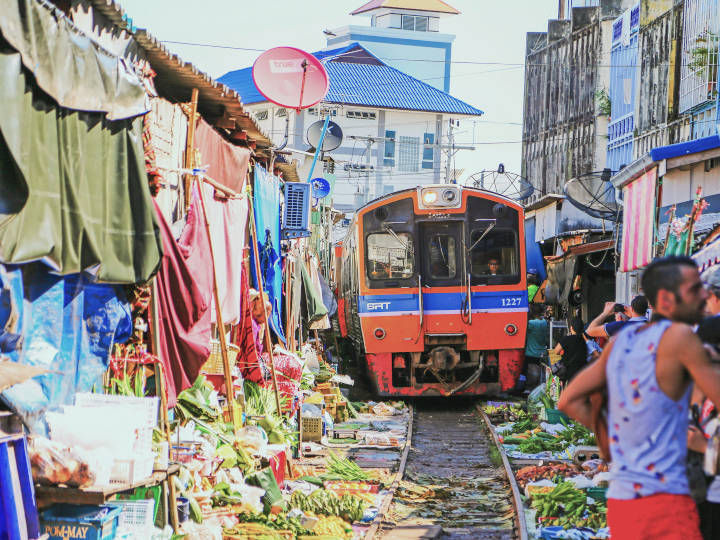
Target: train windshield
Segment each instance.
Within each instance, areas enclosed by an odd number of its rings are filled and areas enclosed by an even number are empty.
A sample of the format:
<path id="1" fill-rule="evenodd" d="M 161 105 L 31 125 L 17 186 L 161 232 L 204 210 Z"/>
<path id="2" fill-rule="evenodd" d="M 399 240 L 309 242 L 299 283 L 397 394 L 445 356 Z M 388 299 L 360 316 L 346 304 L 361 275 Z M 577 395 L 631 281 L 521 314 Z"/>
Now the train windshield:
<path id="1" fill-rule="evenodd" d="M 406 233 L 372 233 L 367 238 L 367 269 L 370 279 L 378 280 L 387 279 L 404 279 L 414 276 L 414 248 L 412 236 Z"/>
<path id="2" fill-rule="evenodd" d="M 430 273 L 432 278 L 437 279 L 450 279 L 455 277 L 456 273 L 456 250 L 455 239 L 451 236 L 447 234 L 436 234 L 431 237 L 429 243 L 429 253 Z"/>
<path id="3" fill-rule="evenodd" d="M 497 229 L 492 226 L 471 231 L 470 238 L 470 254 L 471 272 L 474 278 L 487 278 L 488 283 L 496 282 L 501 283 L 513 283 L 519 281 L 519 258 L 516 232 L 506 229 Z"/>

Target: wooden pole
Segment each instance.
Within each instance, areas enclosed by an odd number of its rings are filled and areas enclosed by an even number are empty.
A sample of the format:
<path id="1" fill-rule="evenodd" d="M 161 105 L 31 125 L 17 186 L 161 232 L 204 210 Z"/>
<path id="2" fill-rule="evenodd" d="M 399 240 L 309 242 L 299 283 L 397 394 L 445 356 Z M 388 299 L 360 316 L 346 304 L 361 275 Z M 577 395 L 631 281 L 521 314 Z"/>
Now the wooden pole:
<path id="1" fill-rule="evenodd" d="M 263 306 L 262 310 L 264 322 L 264 336 L 265 346 L 269 356 L 273 387 L 278 415 L 281 416 L 282 412 L 280 401 L 272 348 L 272 342 L 270 332 L 270 326 L 266 310 L 264 307 L 264 289 L 262 279 L 258 249 L 257 233 L 255 225 L 254 212 L 252 198 L 252 193 L 248 193 L 248 202 L 249 208 L 248 217 L 250 224 L 250 228 L 251 246 L 260 296 Z"/>
<path id="2" fill-rule="evenodd" d="M 188 121 L 188 128 L 185 153 L 184 166 L 185 169 L 191 169 L 194 165 L 194 140 L 199 91 L 196 87 L 192 89 L 190 108 L 190 115 Z M 192 175 L 186 174 L 184 183 L 185 189 L 185 209 L 189 208 L 191 197 Z"/>
<path id="3" fill-rule="evenodd" d="M 198 177 L 196 175 L 196 185 L 200 193 L 200 199 L 210 250 L 213 279 L 213 290 L 216 312 L 216 323 L 218 330 L 224 374 L 226 390 L 227 403 L 230 419 L 236 435 L 240 427 L 235 414 L 234 399 L 234 389 L 227 349 L 226 335 L 222 315 L 222 311 L 220 302 L 216 268 L 214 251 L 212 239 L 210 232 L 210 226 L 206 208 L 205 198 L 203 186 Z"/>

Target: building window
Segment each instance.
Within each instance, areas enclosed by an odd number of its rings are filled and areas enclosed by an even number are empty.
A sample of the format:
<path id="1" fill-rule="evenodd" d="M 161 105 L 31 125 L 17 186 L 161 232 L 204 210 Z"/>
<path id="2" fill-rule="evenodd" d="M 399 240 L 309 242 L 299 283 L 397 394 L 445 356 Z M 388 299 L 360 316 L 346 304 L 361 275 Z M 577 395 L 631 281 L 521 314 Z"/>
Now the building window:
<path id="1" fill-rule="evenodd" d="M 309 116 L 310 115 L 313 116 L 317 116 L 318 114 L 318 109 L 316 108 L 309 108 L 307 111 Z"/>
<path id="2" fill-rule="evenodd" d="M 419 172 L 420 156 L 420 137 L 413 137 L 401 136 L 399 139 L 399 157 L 398 170 L 405 172 Z"/>
<path id="3" fill-rule="evenodd" d="M 346 117 L 352 119 L 357 119 L 376 120 L 376 112 L 358 111 L 346 111 Z"/>
<path id="4" fill-rule="evenodd" d="M 276 115 L 278 117 L 283 117 L 287 116 L 287 109 L 285 108 L 281 108 L 277 110 Z"/>
<path id="5" fill-rule="evenodd" d="M 684 112 L 692 108 L 705 103 L 716 98 L 717 92 L 719 30 L 720 26 L 718 19 L 718 5 L 717 0 L 686 0 L 684 7 L 682 62 L 681 67 L 679 98 L 680 112 Z"/>
<path id="6" fill-rule="evenodd" d="M 401 22 L 401 29 L 408 30 L 425 32 L 432 31 L 430 30 L 438 25 L 430 24 L 430 17 L 413 15 L 402 15 Z"/>
<path id="7" fill-rule="evenodd" d="M 427 145 L 435 145 L 435 135 L 432 133 L 425 133 L 423 138 L 424 140 L 424 144 L 422 156 L 422 169 L 434 169 L 434 156 L 435 148 Z"/>
<path id="8" fill-rule="evenodd" d="M 391 130 L 385 130 L 385 139 L 393 139 L 384 141 L 384 158 L 383 165 L 386 167 L 395 167 L 395 140 L 396 132 Z"/>
<path id="9" fill-rule="evenodd" d="M 268 110 L 266 110 L 256 111 L 255 116 L 256 120 L 267 120 L 268 118 Z"/>

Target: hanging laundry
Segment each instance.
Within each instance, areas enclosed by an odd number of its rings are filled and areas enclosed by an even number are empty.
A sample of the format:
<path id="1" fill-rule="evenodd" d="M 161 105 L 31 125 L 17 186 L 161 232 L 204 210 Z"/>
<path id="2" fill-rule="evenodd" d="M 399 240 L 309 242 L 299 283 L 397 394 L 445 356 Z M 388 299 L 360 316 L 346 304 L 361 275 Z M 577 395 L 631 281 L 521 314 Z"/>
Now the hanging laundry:
<path id="1" fill-rule="evenodd" d="M 254 208 L 260 264 L 260 272 L 262 276 L 264 289 L 268 293 L 272 307 L 271 327 L 281 341 L 285 342 L 282 320 L 282 296 L 283 290 L 281 261 L 280 256 L 280 186 L 278 178 L 268 172 L 259 165 L 254 167 L 255 176 L 254 191 Z M 256 281 L 256 276 L 254 271 L 252 280 Z"/>
<path id="2" fill-rule="evenodd" d="M 249 285 L 247 276 L 243 274 L 241 285 L 241 321 L 234 330 L 233 343 L 240 348 L 237 358 L 237 366 L 245 380 L 261 384 L 269 374 L 269 370 L 261 359 L 260 355 L 263 350 L 263 336 L 259 334 L 259 328 L 252 315 L 252 303 L 249 293 Z"/>
<path id="3" fill-rule="evenodd" d="M 210 264 L 210 249 L 198 194 L 196 190 L 187 215 L 187 223 L 177 243 L 157 204 L 155 206 L 163 240 L 164 254 L 156 282 L 159 318 L 157 332 L 158 354 L 167 375 L 168 407 L 174 407 L 178 393 L 192 385 L 210 353 L 212 297 L 213 293 L 212 268 Z"/>
<path id="4" fill-rule="evenodd" d="M 327 314 L 327 310 L 323 302 L 321 291 L 314 285 L 309 269 L 303 260 L 299 258 L 299 265 L 301 266 L 302 278 L 306 302 L 307 314 L 308 320 L 312 329 L 312 323 L 322 320 Z"/>
<path id="5" fill-rule="evenodd" d="M 13 351 L 7 356 L 13 361 L 46 369 L 51 372 L 11 387 L 2 393 L 2 397 L 32 430 L 44 433 L 45 427 L 41 419 L 47 409 L 61 404 L 73 404 L 75 392 L 87 392 L 101 388 L 103 375 L 108 365 L 108 358 L 114 343 L 123 343 L 130 337 L 132 330 L 131 312 L 123 287 L 94 283 L 86 273 L 64 276 L 52 275 L 42 263 L 33 264 L 4 268 L 2 272 L 3 287 L 12 298 L 17 314 L 17 332 L 23 336 L 22 349 Z"/>
<path id="6" fill-rule="evenodd" d="M 250 153 L 249 149 L 237 146 L 228 142 L 204 120 L 200 119 L 197 123 L 195 134 L 195 146 L 200 153 L 198 167 L 207 167 L 206 173 L 214 180 L 226 187 L 236 192 L 242 192 L 245 186 L 249 165 Z"/>
<path id="7" fill-rule="evenodd" d="M 218 287 L 222 316 L 224 325 L 237 324 L 240 320 L 241 294 L 241 278 L 243 271 L 243 255 L 247 230 L 248 208 L 247 198 L 229 199 L 216 192 L 212 186 L 205 184 L 204 187 L 207 216 L 209 221 Z M 215 322 L 216 314 L 213 306 L 211 321 Z"/>
<path id="8" fill-rule="evenodd" d="M 320 281 L 317 261 L 315 257 L 311 257 L 309 263 L 309 268 L 312 285 L 315 291 L 315 295 L 319 295 L 322 302 L 322 305 L 325 309 L 325 314 L 319 317 L 310 323 L 309 328 L 312 330 L 326 330 L 331 328 L 330 321 L 328 315 L 329 310 L 326 305 Z"/>

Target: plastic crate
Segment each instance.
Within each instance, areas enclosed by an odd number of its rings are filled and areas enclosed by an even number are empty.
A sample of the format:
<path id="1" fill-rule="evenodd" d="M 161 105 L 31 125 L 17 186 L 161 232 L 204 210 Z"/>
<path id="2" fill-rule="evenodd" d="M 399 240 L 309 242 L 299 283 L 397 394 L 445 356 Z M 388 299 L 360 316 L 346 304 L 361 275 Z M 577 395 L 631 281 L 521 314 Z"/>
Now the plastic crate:
<path id="1" fill-rule="evenodd" d="M 132 408 L 134 415 L 138 422 L 138 427 L 143 428 L 153 428 L 157 426 L 158 420 L 159 398 L 155 397 L 144 398 L 138 397 L 88 393 L 78 393 L 76 396 L 75 405 L 83 407 L 113 407 L 122 406 Z"/>
<path id="2" fill-rule="evenodd" d="M 608 487 L 593 487 L 587 489 L 587 496 L 590 497 L 596 501 L 601 502 L 605 502 L 607 499 L 607 495 Z"/>
<path id="3" fill-rule="evenodd" d="M 301 441 L 320 441 L 322 438 L 322 419 L 319 417 L 303 416 L 301 419 L 302 430 L 301 428 Z"/>
<path id="4" fill-rule="evenodd" d="M 112 505 L 94 506 L 81 506 L 62 504 L 53 506 L 41 514 L 41 533 L 48 534 L 49 540 L 66 540 L 73 539 L 96 540 L 112 540 L 116 538 L 118 522 L 121 509 Z"/>
<path id="5" fill-rule="evenodd" d="M 154 528 L 154 522 L 155 502 L 153 498 L 148 500 L 117 500 L 107 504 L 122 509 L 118 519 L 117 533 L 116 538 L 149 538 Z"/>
<path id="6" fill-rule="evenodd" d="M 110 484 L 132 484 L 140 481 L 152 475 L 155 456 L 152 452 L 145 455 L 137 456 L 131 459 L 116 459 L 111 470 L 110 479 Z"/>

